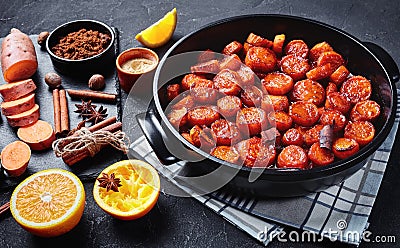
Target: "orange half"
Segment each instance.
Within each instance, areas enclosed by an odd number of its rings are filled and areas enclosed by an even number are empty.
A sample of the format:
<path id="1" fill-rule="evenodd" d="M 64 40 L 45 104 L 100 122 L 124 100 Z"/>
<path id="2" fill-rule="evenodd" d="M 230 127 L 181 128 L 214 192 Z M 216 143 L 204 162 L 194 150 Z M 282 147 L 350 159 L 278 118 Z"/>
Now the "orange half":
<path id="1" fill-rule="evenodd" d="M 118 188 L 118 193 L 111 190 L 108 191 L 104 188 L 99 186 L 100 183 L 96 180 L 93 190 L 93 195 L 96 202 L 105 212 L 116 218 L 124 220 L 131 220 L 139 218 L 148 213 L 155 205 L 158 199 L 160 188 L 160 179 L 156 170 L 149 164 L 143 161 L 137 160 L 124 160 L 111 165 L 102 171 L 98 177 L 102 177 L 103 173 L 110 175 L 114 173 L 115 177 L 121 180 L 120 184 L 123 185 Z"/>
<path id="2" fill-rule="evenodd" d="M 32 175 L 19 184 L 15 189 L 11 197 L 10 204 L 10 209 L 13 217 L 23 228 L 38 236 L 47 237 L 54 237 L 66 233 L 76 226 L 79 222 L 83 213 L 85 202 L 85 193 L 84 188 L 80 180 L 72 173 L 68 171 L 60 169 L 50 169 L 38 172 Z"/>

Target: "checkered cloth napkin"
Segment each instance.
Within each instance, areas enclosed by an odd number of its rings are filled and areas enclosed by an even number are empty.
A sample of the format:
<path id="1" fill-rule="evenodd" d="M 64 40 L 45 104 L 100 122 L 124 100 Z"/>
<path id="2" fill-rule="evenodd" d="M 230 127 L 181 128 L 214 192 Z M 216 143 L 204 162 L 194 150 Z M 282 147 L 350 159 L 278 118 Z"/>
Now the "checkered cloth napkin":
<path id="1" fill-rule="evenodd" d="M 157 168 L 161 174 L 171 182 L 187 192 L 203 204 L 214 211 L 239 228 L 266 245 L 288 225 L 301 230 L 320 235 L 343 242 L 358 245 L 362 240 L 362 234 L 368 226 L 368 219 L 378 192 L 394 141 L 400 117 L 400 104 L 398 103 L 395 123 L 388 137 L 378 150 L 374 153 L 366 164 L 356 173 L 340 184 L 331 187 L 324 191 L 307 195 L 302 197 L 265 199 L 247 198 L 221 190 L 205 195 L 199 195 L 191 189 L 180 184 L 174 177 L 183 166 L 185 162 L 181 162 L 165 167 L 161 164 L 143 136 L 135 141 L 131 146 L 131 150 L 134 156 L 146 160 Z"/>

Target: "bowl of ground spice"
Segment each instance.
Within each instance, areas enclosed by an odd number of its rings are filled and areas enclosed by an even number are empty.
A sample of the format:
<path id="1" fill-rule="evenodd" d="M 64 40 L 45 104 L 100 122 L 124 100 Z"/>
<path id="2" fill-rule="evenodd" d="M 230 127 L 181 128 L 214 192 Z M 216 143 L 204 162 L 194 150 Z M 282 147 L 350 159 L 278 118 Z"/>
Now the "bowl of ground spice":
<path id="1" fill-rule="evenodd" d="M 52 31 L 49 36 L 46 42 L 46 48 L 49 54 L 54 67 L 60 73 L 68 75 L 86 77 L 93 74 L 98 73 L 104 74 L 105 71 L 110 71 L 115 68 L 114 62 L 115 60 L 115 34 L 111 27 L 101 22 L 93 20 L 77 20 L 63 24 Z"/>

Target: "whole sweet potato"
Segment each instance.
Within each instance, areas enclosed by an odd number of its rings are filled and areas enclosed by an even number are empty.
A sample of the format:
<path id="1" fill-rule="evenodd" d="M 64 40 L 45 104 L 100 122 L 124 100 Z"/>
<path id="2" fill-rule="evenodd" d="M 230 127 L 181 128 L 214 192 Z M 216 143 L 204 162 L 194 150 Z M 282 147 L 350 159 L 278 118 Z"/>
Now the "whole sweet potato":
<path id="1" fill-rule="evenodd" d="M 34 46 L 32 41 L 28 36 L 17 29 L 12 28 L 10 34 L 6 36 L 2 43 L 1 64 L 3 75 L 6 82 L 12 82 L 27 79 L 31 77 L 36 71 L 38 66 L 36 54 Z"/>

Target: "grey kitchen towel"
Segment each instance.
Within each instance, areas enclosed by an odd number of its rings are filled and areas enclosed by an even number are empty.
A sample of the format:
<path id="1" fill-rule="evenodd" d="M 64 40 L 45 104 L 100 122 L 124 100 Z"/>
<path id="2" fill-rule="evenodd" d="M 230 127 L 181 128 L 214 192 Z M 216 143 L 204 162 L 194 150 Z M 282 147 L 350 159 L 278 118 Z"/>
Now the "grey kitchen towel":
<path id="1" fill-rule="evenodd" d="M 132 143 L 131 149 L 135 156 L 145 160 L 156 167 L 164 177 L 190 194 L 196 199 L 253 237 L 267 245 L 275 236 L 281 233 L 285 226 L 290 226 L 296 228 L 309 235 L 321 236 L 347 243 L 359 245 L 363 239 L 362 235 L 368 226 L 368 220 L 381 183 L 395 138 L 400 118 L 400 104 L 398 103 L 395 123 L 390 133 L 385 141 L 362 168 L 349 178 L 338 185 L 332 186 L 326 190 L 301 197 L 261 199 L 243 197 L 221 190 L 205 195 L 200 195 L 192 189 L 180 184 L 174 177 L 185 163 L 177 163 L 167 168 L 162 165 L 143 136 Z"/>

